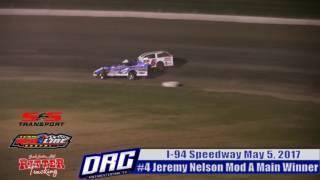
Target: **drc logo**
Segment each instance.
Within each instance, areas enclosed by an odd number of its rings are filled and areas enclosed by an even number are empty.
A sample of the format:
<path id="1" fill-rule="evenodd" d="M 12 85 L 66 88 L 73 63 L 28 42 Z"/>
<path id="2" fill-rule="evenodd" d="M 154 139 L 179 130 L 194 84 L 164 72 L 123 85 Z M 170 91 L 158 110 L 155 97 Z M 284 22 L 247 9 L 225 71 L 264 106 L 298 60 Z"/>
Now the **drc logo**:
<path id="1" fill-rule="evenodd" d="M 79 178 L 93 179 L 97 178 L 113 176 L 127 174 L 135 169 L 136 163 L 138 159 L 140 151 L 140 149 L 128 149 L 126 150 L 118 150 L 120 151 L 107 152 L 99 154 L 95 154 L 85 155 L 83 158 L 80 170 Z"/>

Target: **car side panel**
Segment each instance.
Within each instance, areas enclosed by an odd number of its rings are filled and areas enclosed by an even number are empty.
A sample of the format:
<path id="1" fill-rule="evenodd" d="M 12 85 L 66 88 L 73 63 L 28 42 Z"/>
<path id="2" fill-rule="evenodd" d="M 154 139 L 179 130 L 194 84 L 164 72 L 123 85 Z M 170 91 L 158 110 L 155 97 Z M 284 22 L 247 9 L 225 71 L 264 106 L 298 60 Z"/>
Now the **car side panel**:
<path id="1" fill-rule="evenodd" d="M 138 65 L 128 66 L 123 66 L 111 68 L 109 72 L 108 71 L 107 76 L 114 77 L 124 77 L 128 76 L 128 75 L 130 71 L 134 71 L 136 72 L 136 76 L 148 76 L 148 65 L 144 64 L 136 64 Z"/>
<path id="2" fill-rule="evenodd" d="M 174 65 L 173 60 L 173 56 L 159 57 L 158 58 L 158 54 L 156 54 L 157 62 L 161 61 L 162 63 L 163 61 L 164 66 L 173 66 Z"/>
<path id="3" fill-rule="evenodd" d="M 140 60 L 146 64 L 148 64 L 153 68 L 157 66 L 155 65 L 159 62 L 163 62 L 164 66 L 174 66 L 173 58 L 172 54 L 171 56 L 162 57 L 158 57 L 158 53 L 155 53 L 155 58 L 151 58 L 145 59 L 144 60 L 145 56 L 139 56 L 139 60 Z"/>

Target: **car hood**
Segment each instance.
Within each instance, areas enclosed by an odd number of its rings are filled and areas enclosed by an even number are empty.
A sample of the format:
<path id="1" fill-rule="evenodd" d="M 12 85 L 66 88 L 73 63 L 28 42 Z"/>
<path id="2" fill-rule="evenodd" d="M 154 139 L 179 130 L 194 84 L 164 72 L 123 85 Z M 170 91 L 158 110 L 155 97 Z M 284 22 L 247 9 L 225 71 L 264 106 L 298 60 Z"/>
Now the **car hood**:
<path id="1" fill-rule="evenodd" d="M 108 70 L 112 67 L 110 66 L 104 66 L 102 67 L 101 67 L 95 70 L 94 72 L 95 74 L 99 74 L 99 73 L 104 70 Z"/>

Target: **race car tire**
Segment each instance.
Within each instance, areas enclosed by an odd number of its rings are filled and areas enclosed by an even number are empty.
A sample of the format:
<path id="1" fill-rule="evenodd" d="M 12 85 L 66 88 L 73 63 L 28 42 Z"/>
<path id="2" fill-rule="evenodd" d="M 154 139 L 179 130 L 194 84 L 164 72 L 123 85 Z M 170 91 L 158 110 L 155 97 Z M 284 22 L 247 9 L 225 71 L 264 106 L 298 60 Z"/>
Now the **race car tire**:
<path id="1" fill-rule="evenodd" d="M 103 80 L 107 77 L 105 72 L 103 70 L 103 72 L 99 74 L 100 79 Z"/>
<path id="2" fill-rule="evenodd" d="M 164 63 L 160 61 L 158 63 L 157 61 L 156 68 L 160 71 L 164 71 L 165 69 Z"/>
<path id="3" fill-rule="evenodd" d="M 134 71 L 130 71 L 128 74 L 128 79 L 131 80 L 135 80 L 136 78 L 136 72 Z"/>

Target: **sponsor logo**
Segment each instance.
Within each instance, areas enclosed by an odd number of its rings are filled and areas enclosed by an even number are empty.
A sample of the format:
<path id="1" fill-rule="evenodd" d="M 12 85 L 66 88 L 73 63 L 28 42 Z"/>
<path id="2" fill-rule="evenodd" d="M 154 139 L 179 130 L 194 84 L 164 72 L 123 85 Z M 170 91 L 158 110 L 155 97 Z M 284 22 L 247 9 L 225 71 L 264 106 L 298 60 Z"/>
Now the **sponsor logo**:
<path id="1" fill-rule="evenodd" d="M 55 134 L 42 133 L 38 134 L 20 134 L 15 137 L 10 147 L 14 147 L 28 149 L 50 149 L 63 148 L 67 147 L 70 142 L 72 137 L 68 135 L 64 134 Z"/>
<path id="2" fill-rule="evenodd" d="M 122 150 L 97 154 L 93 154 L 85 155 L 83 158 L 82 163 L 80 169 L 79 178 L 85 178 L 92 179 L 96 178 L 113 176 L 127 174 L 131 171 L 133 171 L 136 165 L 136 163 L 138 159 L 140 151 L 140 149 L 128 149 L 126 150 Z"/>
<path id="3" fill-rule="evenodd" d="M 52 154 L 48 156 L 46 155 L 34 154 L 36 155 L 29 155 L 28 158 L 19 158 L 18 162 L 19 170 L 20 171 L 29 171 L 29 176 L 36 175 L 45 175 L 51 177 L 57 177 L 59 168 L 60 169 L 65 169 L 65 167 L 64 158 L 57 158 L 55 154 Z"/>
<path id="4" fill-rule="evenodd" d="M 25 112 L 22 114 L 22 118 L 23 118 L 19 123 L 20 126 L 63 126 L 64 124 L 64 122 L 62 122 L 62 112 Z"/>
<path id="5" fill-rule="evenodd" d="M 151 66 L 152 66 L 156 65 L 156 61 L 157 60 L 153 59 L 151 61 Z"/>

